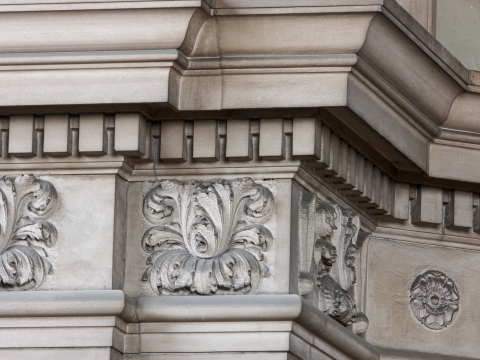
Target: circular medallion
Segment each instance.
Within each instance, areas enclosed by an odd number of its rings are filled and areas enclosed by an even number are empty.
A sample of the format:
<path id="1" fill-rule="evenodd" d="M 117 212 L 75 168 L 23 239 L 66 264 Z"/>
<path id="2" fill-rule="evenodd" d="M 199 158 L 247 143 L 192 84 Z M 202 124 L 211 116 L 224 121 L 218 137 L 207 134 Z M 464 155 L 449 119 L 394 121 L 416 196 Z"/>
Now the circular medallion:
<path id="1" fill-rule="evenodd" d="M 451 324 L 455 319 L 458 313 L 460 296 L 457 288 L 452 279 L 442 272 L 434 270 L 430 270 L 418 276 L 413 283 L 410 290 L 410 307 L 417 320 L 428 328 L 434 330 L 441 330 Z"/>

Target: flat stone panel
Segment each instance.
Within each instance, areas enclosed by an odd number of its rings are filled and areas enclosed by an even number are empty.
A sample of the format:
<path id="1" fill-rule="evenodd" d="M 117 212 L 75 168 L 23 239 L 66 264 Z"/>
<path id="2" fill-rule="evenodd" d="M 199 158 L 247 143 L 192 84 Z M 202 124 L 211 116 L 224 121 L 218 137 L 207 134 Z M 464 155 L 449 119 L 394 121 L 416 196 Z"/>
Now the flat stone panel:
<path id="1" fill-rule="evenodd" d="M 436 246 L 416 244 L 409 242 L 372 238 L 368 246 L 367 284 L 366 313 L 371 323 L 366 334 L 366 340 L 376 346 L 404 350 L 409 350 L 472 358 L 478 358 L 478 346 L 480 314 L 477 310 L 480 290 L 477 285 L 480 281 L 479 265 L 480 261 L 480 251 L 465 250 Z M 458 316 L 448 327 L 441 330 L 432 330 L 421 324 L 414 316 L 410 308 L 409 291 L 416 277 L 428 270 L 438 270 L 446 274 L 457 286 L 460 298 Z"/>
<path id="2" fill-rule="evenodd" d="M 123 155 L 134 156 L 144 155 L 146 150 L 147 123 L 145 119 L 142 115 L 134 113 L 119 113 L 115 115 L 115 140 L 114 144 L 116 152 Z"/>
<path id="3" fill-rule="evenodd" d="M 176 121 L 163 121 L 161 127 L 160 155 L 160 159 L 164 161 L 182 162 L 187 160 L 186 143 L 185 125 L 185 121 L 181 120 Z"/>
<path id="4" fill-rule="evenodd" d="M 445 0 L 437 0 L 437 11 L 436 34 L 438 40 L 442 45 L 465 65 L 468 69 L 480 71 L 480 40 L 478 36 L 480 32 L 480 25 L 478 21 L 480 17 L 480 3 L 476 0 L 464 0 L 460 2 Z"/>
<path id="5" fill-rule="evenodd" d="M 106 133 L 104 128 L 105 126 L 105 118 L 104 114 L 81 114 L 79 121 L 79 152 L 86 155 L 102 155 L 106 154 Z"/>
<path id="6" fill-rule="evenodd" d="M 443 192 L 442 188 L 425 186 L 421 185 L 417 189 L 416 199 L 411 202 L 411 222 L 414 223 L 439 224 L 443 224 Z"/>
<path id="7" fill-rule="evenodd" d="M 219 158 L 219 143 L 217 121 L 215 120 L 195 120 L 193 128 L 193 158 L 200 161 L 217 161 Z"/>
<path id="8" fill-rule="evenodd" d="M 63 115 L 45 115 L 44 122 L 44 140 L 43 149 L 45 154 L 52 156 L 65 156 L 71 154 L 71 138 L 69 124 L 69 117 L 67 113 Z"/>
<path id="9" fill-rule="evenodd" d="M 2 76 L 2 86 L 0 90 L 0 106 L 37 105 L 95 104 L 121 103 L 158 102 L 168 102 L 168 78 L 170 68 L 165 67 L 154 68 L 69 69 L 18 71 L 3 71 Z M 38 91 L 41 87 L 42 91 Z"/>
<path id="10" fill-rule="evenodd" d="M 292 146 L 292 155 L 300 159 L 314 159 L 318 158 L 320 147 L 320 140 L 321 122 L 315 118 L 312 117 L 308 118 L 297 118 L 293 119 Z"/>
<path id="11" fill-rule="evenodd" d="M 476 149 L 442 145 L 438 144 L 431 144 L 430 149 L 429 168 L 428 175 L 432 177 L 444 178 L 454 180 L 476 182 L 480 182 L 480 168 L 471 165 L 480 162 L 480 152 Z"/>
<path id="12" fill-rule="evenodd" d="M 30 328 L 0 329 L 0 348 L 22 348 L 26 347 L 37 348 L 49 348 L 56 347 L 60 348 L 79 347 L 106 347 L 112 345 L 112 327 L 100 327 L 96 328 L 92 327 L 87 329 L 83 328 L 45 328 L 40 331 L 38 329 Z M 26 344 L 25 339 L 29 339 Z"/>
<path id="13" fill-rule="evenodd" d="M 40 290 L 112 289 L 112 275 L 114 223 L 115 175 L 81 176 L 63 175 L 61 176 L 43 176 L 42 179 L 49 181 L 54 185 L 59 197 L 59 203 L 57 209 L 49 219 L 58 231 L 58 241 L 52 248 L 47 248 L 48 258 L 54 269 L 53 274 L 47 276 L 45 281 Z"/>
<path id="14" fill-rule="evenodd" d="M 268 74 L 224 75 L 222 109 L 247 108 L 273 108 L 327 106 L 347 106 L 347 73 L 314 73 L 308 74 L 300 73 L 298 74 Z"/>
<path id="15" fill-rule="evenodd" d="M 17 116 L 11 116 L 10 119 L 8 137 L 9 137 L 8 148 L 9 154 L 16 156 L 32 156 L 36 154 L 36 135 L 34 127 L 34 116 L 30 115 L 21 115 Z"/>
<path id="16" fill-rule="evenodd" d="M 251 160 L 252 156 L 252 145 L 251 136 L 250 123 L 249 119 L 230 119 L 227 120 L 226 147 L 226 157 L 230 159 L 237 160 Z"/>
<path id="17" fill-rule="evenodd" d="M 390 215 L 397 219 L 407 220 L 409 218 L 410 200 L 409 196 L 410 188 L 410 184 L 397 183 L 390 180 L 390 203 L 391 213 Z"/>
<path id="18" fill-rule="evenodd" d="M 204 352 L 229 351 L 238 351 L 242 352 L 257 351 L 288 351 L 289 347 L 289 332 L 245 332 L 233 333 L 179 333 L 141 334 L 141 340 L 140 350 L 143 352 Z"/>

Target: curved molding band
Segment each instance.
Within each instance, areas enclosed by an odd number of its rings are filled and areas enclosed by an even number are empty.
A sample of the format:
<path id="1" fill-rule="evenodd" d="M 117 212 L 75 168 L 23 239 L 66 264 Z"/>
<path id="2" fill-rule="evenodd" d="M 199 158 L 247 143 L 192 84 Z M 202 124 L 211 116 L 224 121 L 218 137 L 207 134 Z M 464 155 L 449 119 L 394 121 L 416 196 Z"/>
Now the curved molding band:
<path id="1" fill-rule="evenodd" d="M 251 295 L 237 296 L 233 295 L 198 297 L 183 296 L 177 297 L 162 296 L 158 297 L 139 297 L 137 304 L 137 318 L 139 322 L 197 322 L 208 321 L 219 322 L 228 321 L 291 321 L 298 317 L 302 308 L 302 304 L 299 296 L 286 294 L 287 295 Z"/>
<path id="2" fill-rule="evenodd" d="M 123 292 L 119 290 L 76 290 L 74 291 L 45 291 L 23 292 L 0 292 L 0 317 L 31 317 L 86 316 L 113 316 L 121 313 L 125 304 L 125 300 Z"/>

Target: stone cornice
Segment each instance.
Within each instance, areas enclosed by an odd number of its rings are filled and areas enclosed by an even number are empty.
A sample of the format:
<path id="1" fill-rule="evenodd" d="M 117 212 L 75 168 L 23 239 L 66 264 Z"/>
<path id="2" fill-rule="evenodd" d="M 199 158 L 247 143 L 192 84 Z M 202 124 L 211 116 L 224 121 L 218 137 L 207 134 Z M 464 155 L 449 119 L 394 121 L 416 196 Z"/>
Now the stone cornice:
<path id="1" fill-rule="evenodd" d="M 348 107 L 364 122 L 408 159 L 408 167 L 420 169 L 428 176 L 476 183 L 480 175 L 475 169 L 466 169 L 469 163 L 478 162 L 480 155 L 472 148 L 480 144 L 480 130 L 475 122 L 480 111 L 479 74 L 466 69 L 423 29 L 393 0 L 384 2 L 355 0 L 341 2 L 313 0 L 272 2 L 268 0 L 253 2 L 209 1 L 133 1 L 127 2 L 97 1 L 91 3 L 98 10 L 61 11 L 71 6 L 87 6 L 83 2 L 61 1 L 52 4 L 39 0 L 35 2 L 7 4 L 18 8 L 4 8 L 0 62 L 3 85 L 0 91 L 0 105 L 5 115 L 19 107 L 52 106 L 68 111 L 69 107 L 94 105 L 108 107 L 143 106 L 162 108 L 168 104 L 181 111 L 222 111 L 246 109 Z M 455 172 L 445 171 L 443 160 L 449 156 L 458 159 Z M 24 6 L 41 6 L 35 11 L 20 11 Z M 338 119 L 348 125 L 352 118 Z M 34 26 L 47 21 L 50 26 Z"/>

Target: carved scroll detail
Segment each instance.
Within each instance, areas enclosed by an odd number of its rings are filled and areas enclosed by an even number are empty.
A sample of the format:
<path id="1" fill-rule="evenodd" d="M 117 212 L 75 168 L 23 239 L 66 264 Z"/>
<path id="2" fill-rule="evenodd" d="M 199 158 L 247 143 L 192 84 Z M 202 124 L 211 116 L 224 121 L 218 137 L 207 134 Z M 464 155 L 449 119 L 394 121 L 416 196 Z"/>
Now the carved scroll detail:
<path id="1" fill-rule="evenodd" d="M 0 287 L 4 290 L 26 290 L 38 288 L 43 282 L 47 274 L 52 272 L 52 264 L 46 259 L 47 255 L 45 248 L 51 247 L 56 243 L 57 235 L 56 228 L 46 220 L 56 209 L 58 198 L 56 191 L 51 183 L 37 179 L 32 175 L 23 175 L 19 176 L 0 176 Z"/>
<path id="2" fill-rule="evenodd" d="M 324 202 L 309 194 L 302 199 L 303 214 L 301 213 L 301 224 L 302 240 L 305 244 L 301 255 L 300 266 L 299 292 L 303 297 L 312 301 L 321 310 L 344 325 L 354 325 L 353 330 L 357 333 L 364 333 L 368 327 L 368 318 L 362 313 L 358 312 L 351 291 L 352 287 L 356 281 L 356 271 L 355 264 L 358 251 L 362 244 L 371 234 L 360 233 L 360 220 L 358 215 L 349 210 L 343 210 L 337 205 Z"/>
<path id="3" fill-rule="evenodd" d="M 206 181 L 189 181 L 163 180 L 145 196 L 143 207 L 143 213 L 147 220 L 155 225 L 146 231 L 142 240 L 142 248 L 150 254 L 146 264 L 150 265 L 144 273 L 143 280 L 148 281 L 155 292 L 164 295 L 180 294 L 253 293 L 257 288 L 262 277 L 268 276 L 270 270 L 264 262 L 264 253 L 270 249 L 273 241 L 271 232 L 263 224 L 269 220 L 275 209 L 274 199 L 270 190 L 247 177 L 230 181 L 218 179 Z"/>
<path id="4" fill-rule="evenodd" d="M 417 276 L 410 289 L 410 306 L 413 314 L 418 321 L 429 329 L 438 330 L 445 328 L 455 320 L 458 314 L 460 297 L 456 286 L 452 279 L 451 279 L 441 271 L 431 270 Z"/>

